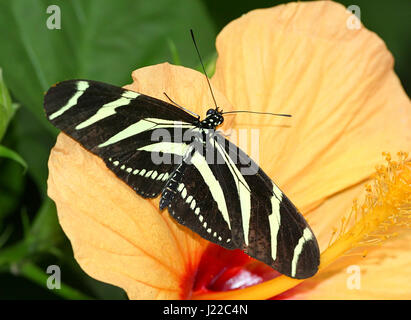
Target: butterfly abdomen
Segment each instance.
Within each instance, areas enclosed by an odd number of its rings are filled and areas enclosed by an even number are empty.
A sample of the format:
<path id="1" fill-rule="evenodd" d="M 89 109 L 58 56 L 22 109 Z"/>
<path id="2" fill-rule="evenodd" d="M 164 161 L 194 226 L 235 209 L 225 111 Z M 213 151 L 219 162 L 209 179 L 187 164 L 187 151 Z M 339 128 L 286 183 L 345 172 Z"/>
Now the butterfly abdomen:
<path id="1" fill-rule="evenodd" d="M 178 192 L 183 192 L 184 185 L 182 187 L 180 182 L 182 179 L 186 165 L 183 161 L 171 175 L 165 186 L 162 191 L 162 194 L 159 205 L 161 210 L 169 206 L 169 205 L 172 201 Z"/>

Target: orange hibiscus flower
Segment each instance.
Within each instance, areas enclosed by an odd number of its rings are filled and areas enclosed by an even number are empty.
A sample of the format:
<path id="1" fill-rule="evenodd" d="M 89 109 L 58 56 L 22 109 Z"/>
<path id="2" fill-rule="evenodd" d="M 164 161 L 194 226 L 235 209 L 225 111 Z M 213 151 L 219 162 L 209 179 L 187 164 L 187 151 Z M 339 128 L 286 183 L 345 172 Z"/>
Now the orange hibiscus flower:
<path id="1" fill-rule="evenodd" d="M 159 212 L 158 199 L 144 200 L 114 175 L 100 159 L 63 134 L 59 136 L 49 160 L 49 195 L 56 202 L 61 225 L 71 241 L 76 259 L 84 270 L 94 278 L 122 287 L 131 299 L 177 299 L 195 298 L 266 299 L 274 296 L 296 298 L 410 298 L 411 288 L 410 254 L 411 232 L 398 230 L 409 225 L 411 202 L 411 166 L 405 153 L 400 153 L 398 161 L 392 161 L 387 153 L 388 166 L 375 168 L 381 161 L 381 151 L 394 153 L 411 147 L 411 104 L 393 70 L 393 58 L 380 38 L 363 27 L 352 30 L 346 27 L 350 16 L 342 5 L 327 2 L 295 3 L 250 12 L 226 26 L 217 38 L 218 60 L 212 82 L 219 106 L 226 111 L 233 109 L 288 113 L 294 116 L 290 119 L 242 114 L 226 118 L 223 129 L 259 128 L 259 164 L 305 215 L 317 238 L 322 252 L 320 272 L 311 279 L 298 280 L 279 275 L 266 266 L 246 256 L 237 250 L 229 251 L 213 245 L 174 221 L 166 210 Z M 162 64 L 133 71 L 133 83 L 125 87 L 164 100 L 164 91 L 180 104 L 201 115 L 213 104 L 209 90 L 202 74 L 183 67 Z M 354 274 L 347 273 L 347 266 L 358 266 L 361 289 L 348 283 Z"/>

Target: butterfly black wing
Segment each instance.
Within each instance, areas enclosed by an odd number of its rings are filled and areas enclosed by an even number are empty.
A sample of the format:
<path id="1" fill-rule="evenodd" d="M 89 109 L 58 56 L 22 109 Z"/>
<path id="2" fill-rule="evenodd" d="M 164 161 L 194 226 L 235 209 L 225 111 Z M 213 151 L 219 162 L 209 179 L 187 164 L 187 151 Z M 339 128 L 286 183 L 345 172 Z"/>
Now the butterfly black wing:
<path id="1" fill-rule="evenodd" d="M 182 164 L 182 174 L 176 194 L 168 204 L 168 208 L 173 217 L 182 224 L 186 225 L 206 239 L 229 249 L 240 248 L 251 256 L 271 266 L 279 272 L 294 278 L 307 278 L 317 273 L 319 262 L 319 248 L 314 235 L 306 221 L 293 204 L 250 157 L 233 144 L 217 133 L 209 135 L 207 150 L 196 152 L 189 163 Z M 206 159 L 205 154 L 211 150 L 215 153 Z"/>
<path id="2" fill-rule="evenodd" d="M 319 262 L 319 251 L 317 242 L 310 228 L 300 213 L 284 194 L 250 158 L 236 146 L 218 134 L 210 134 L 210 130 L 200 128 L 197 119 L 184 111 L 160 100 L 104 83 L 85 80 L 70 80 L 58 84 L 50 89 L 45 96 L 44 105 L 47 117 L 55 126 L 76 140 L 88 150 L 101 157 L 109 168 L 139 194 L 146 198 L 156 197 L 161 191 L 160 209 L 167 208 L 175 219 L 207 239 L 229 249 L 239 248 L 255 258 L 264 262 L 280 272 L 295 278 L 306 278 L 316 273 Z M 194 144 L 182 137 L 191 132 L 196 132 Z M 160 130 L 168 141 L 158 139 L 154 134 Z M 255 172 L 243 173 L 247 167 Z M 211 151 L 213 160 L 208 157 Z"/>
<path id="3" fill-rule="evenodd" d="M 251 198 L 251 213 L 249 217 L 249 222 L 242 221 L 248 227 L 248 244 L 246 240 L 242 245 L 246 253 L 264 262 L 280 272 L 294 278 L 305 278 L 313 276 L 318 270 L 320 255 L 318 244 L 313 232 L 302 215 L 289 199 L 252 159 L 240 149 L 229 141 L 225 139 L 225 150 L 227 155 L 239 155 L 230 157 L 231 161 L 237 160 L 236 166 L 240 170 L 245 169 L 246 174 L 242 175 L 250 190 Z"/>
<path id="4" fill-rule="evenodd" d="M 168 146 L 172 146 L 175 136 L 175 129 L 180 128 L 183 135 L 186 129 L 193 128 L 197 119 L 186 112 L 170 104 L 154 98 L 115 86 L 100 82 L 85 80 L 69 80 L 57 84 L 49 89 L 44 98 L 44 106 L 47 116 L 51 123 L 77 141 L 88 150 L 102 158 L 110 169 L 138 193 L 144 197 L 150 198 L 155 197 L 160 193 L 168 179 L 182 158 L 175 154 L 171 161 L 153 162 L 154 150 L 149 147 L 153 139 L 160 138 L 154 134 L 163 134 L 162 139 L 167 138 Z M 167 153 L 163 157 L 170 156 L 174 153 Z"/>
<path id="5" fill-rule="evenodd" d="M 224 164 L 209 165 L 214 161 L 207 161 L 204 150 L 209 147 L 196 140 L 190 146 L 184 157 L 182 162 L 177 169 L 172 178 L 167 184 L 160 200 L 160 209 L 167 207 L 172 216 L 181 224 L 186 226 L 206 239 L 229 249 L 234 249 L 236 247 L 232 238 L 232 232 L 230 226 L 229 207 L 227 206 L 225 194 L 228 190 L 222 179 L 218 181 L 215 174 L 218 166 L 225 167 Z"/>

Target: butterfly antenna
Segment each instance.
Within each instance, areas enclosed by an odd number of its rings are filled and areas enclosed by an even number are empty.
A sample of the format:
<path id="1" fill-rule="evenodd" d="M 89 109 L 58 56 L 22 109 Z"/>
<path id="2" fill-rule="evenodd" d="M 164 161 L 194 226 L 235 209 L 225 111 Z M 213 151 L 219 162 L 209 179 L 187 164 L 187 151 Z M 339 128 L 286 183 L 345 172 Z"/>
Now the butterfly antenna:
<path id="1" fill-rule="evenodd" d="M 198 119 L 200 119 L 200 116 L 186 108 L 178 104 L 169 97 L 166 92 L 163 92 L 163 93 L 168 99 L 169 100 L 175 105 L 187 112 L 191 114 L 197 118 Z"/>
<path id="2" fill-rule="evenodd" d="M 243 113 L 248 113 L 257 114 L 268 115 L 279 116 L 288 117 L 292 117 L 292 115 L 288 114 L 282 114 L 266 112 L 247 111 L 239 110 L 235 110 L 233 111 L 224 112 L 221 114 L 226 114 Z"/>
<path id="3" fill-rule="evenodd" d="M 194 35 L 193 31 L 194 30 L 190 29 L 191 36 L 196 50 L 204 73 L 206 77 L 207 82 L 210 89 L 211 94 L 216 108 L 218 111 L 218 108 L 214 94 L 205 68 L 199 51 Z"/>

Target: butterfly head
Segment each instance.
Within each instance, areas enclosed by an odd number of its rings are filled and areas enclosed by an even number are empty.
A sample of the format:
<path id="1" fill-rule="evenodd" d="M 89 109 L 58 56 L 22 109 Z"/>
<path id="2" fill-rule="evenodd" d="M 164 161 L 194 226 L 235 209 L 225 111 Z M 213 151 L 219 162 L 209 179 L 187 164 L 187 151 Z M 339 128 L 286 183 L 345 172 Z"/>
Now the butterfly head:
<path id="1" fill-rule="evenodd" d="M 205 119 L 201 121 L 201 127 L 208 129 L 214 129 L 218 126 L 222 124 L 224 120 L 224 118 L 222 115 L 222 111 L 221 111 L 217 109 L 209 109 L 206 114 L 206 118 Z"/>

